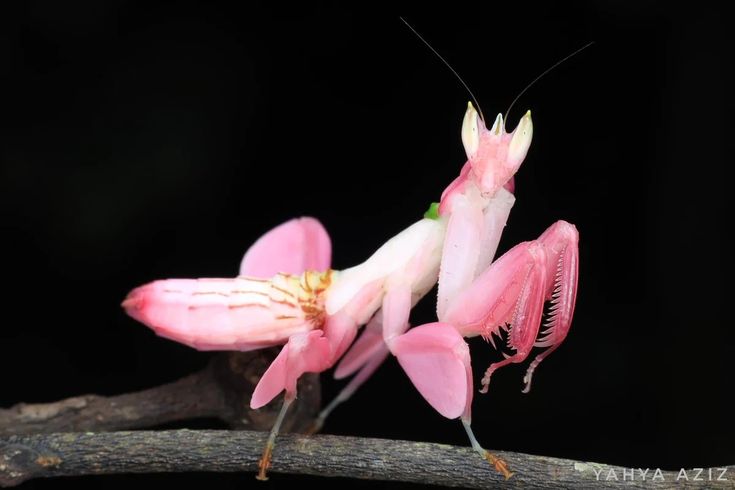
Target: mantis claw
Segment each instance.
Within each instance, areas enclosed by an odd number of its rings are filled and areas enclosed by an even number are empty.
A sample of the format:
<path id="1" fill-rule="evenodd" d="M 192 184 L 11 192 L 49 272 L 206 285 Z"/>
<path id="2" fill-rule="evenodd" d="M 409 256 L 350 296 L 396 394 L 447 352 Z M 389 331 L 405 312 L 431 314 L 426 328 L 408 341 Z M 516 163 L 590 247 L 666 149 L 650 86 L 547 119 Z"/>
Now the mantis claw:
<path id="1" fill-rule="evenodd" d="M 510 471 L 508 467 L 506 462 L 502 459 L 493 455 L 490 451 L 485 450 L 485 459 L 500 473 L 504 476 L 507 481 L 511 477 L 515 474 Z"/>
<path id="2" fill-rule="evenodd" d="M 258 474 L 256 475 L 256 479 L 260 481 L 268 481 L 267 471 L 271 466 L 273 444 L 267 444 L 263 452 L 262 456 L 259 460 L 258 464 L 259 470 Z"/>
<path id="3" fill-rule="evenodd" d="M 489 463 L 494 466 L 495 469 L 504 476 L 507 481 L 514 473 L 509 470 L 506 462 L 481 446 L 477 440 L 471 428 L 471 422 L 468 415 L 462 417 L 461 421 L 466 432 L 470 440 L 471 445 L 474 450 Z"/>

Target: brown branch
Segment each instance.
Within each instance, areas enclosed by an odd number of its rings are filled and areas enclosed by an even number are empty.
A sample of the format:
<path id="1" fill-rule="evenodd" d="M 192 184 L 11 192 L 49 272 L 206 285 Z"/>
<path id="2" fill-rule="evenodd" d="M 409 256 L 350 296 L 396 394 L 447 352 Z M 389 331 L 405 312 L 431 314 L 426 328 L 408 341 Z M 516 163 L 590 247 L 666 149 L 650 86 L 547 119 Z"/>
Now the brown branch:
<path id="1" fill-rule="evenodd" d="M 265 350 L 249 353 L 220 354 L 202 371 L 169 384 L 134 393 L 108 397 L 88 395 L 45 404 L 21 404 L 0 411 L 0 486 L 13 486 L 30 479 L 56 476 L 203 471 L 220 472 L 254 472 L 265 442 L 266 433 L 247 431 L 149 431 L 98 433 L 94 432 L 157 426 L 174 421 L 204 417 L 217 417 L 234 428 L 266 430 L 272 426 L 280 403 L 253 412 L 248 406 L 252 390 L 277 351 Z M 677 471 L 657 473 L 652 469 L 645 477 L 636 469 L 514 453 L 498 453 L 516 474 L 507 482 L 469 448 L 436 444 L 347 437 L 323 436 L 308 437 L 283 434 L 278 440 L 271 472 L 278 472 L 481 488 L 496 485 L 508 488 L 555 488 L 586 487 L 670 488 L 673 484 L 685 488 L 734 488 L 735 468 L 689 470 L 684 481 Z M 304 376 L 299 387 L 299 396 L 284 424 L 283 431 L 303 431 L 311 424 L 320 406 L 318 376 Z M 724 481 L 717 481 L 724 469 Z"/>
<path id="2" fill-rule="evenodd" d="M 250 398 L 257 381 L 278 351 L 269 349 L 254 352 L 221 354 L 214 356 L 212 362 L 203 370 L 174 382 L 138 392 L 109 397 L 85 395 L 45 404 L 19 404 L 7 409 L 0 409 L 0 436 L 60 432 L 108 431 L 152 427 L 171 422 L 196 418 L 219 418 L 231 427 L 264 430 L 271 428 L 280 405 L 275 404 L 256 411 L 248 409 Z M 318 376 L 308 375 L 303 377 L 299 385 L 299 398 L 290 410 L 290 416 L 284 423 L 284 431 L 303 431 L 313 420 L 320 406 L 320 394 Z"/>
<path id="3" fill-rule="evenodd" d="M 655 479 L 651 469 L 644 482 L 639 472 L 614 466 L 514 453 L 497 453 L 512 465 L 515 474 L 508 482 L 469 448 L 437 444 L 350 437 L 284 435 L 278 438 L 271 473 L 288 473 L 408 482 L 474 488 L 485 488 L 496 485 L 514 489 L 559 488 L 618 488 L 622 486 L 635 489 L 678 488 L 733 488 L 735 466 L 699 472 L 700 481 L 693 481 L 697 471 L 688 470 L 689 481 L 677 478 L 678 472 L 663 472 Z M 12 486 L 33 478 L 58 476 L 206 471 L 211 472 L 255 472 L 267 434 L 263 432 L 241 431 L 204 431 L 176 430 L 103 433 L 66 433 L 13 436 L 0 439 L 0 486 Z M 716 481 L 724 469 L 726 481 Z M 625 475 L 633 475 L 633 481 L 624 481 Z"/>

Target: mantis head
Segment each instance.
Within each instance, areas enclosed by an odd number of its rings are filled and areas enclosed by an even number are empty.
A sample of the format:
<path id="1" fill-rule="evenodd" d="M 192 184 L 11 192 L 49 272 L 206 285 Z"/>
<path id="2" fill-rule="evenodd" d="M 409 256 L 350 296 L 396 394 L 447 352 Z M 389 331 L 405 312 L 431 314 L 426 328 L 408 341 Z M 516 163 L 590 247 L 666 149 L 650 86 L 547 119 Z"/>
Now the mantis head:
<path id="1" fill-rule="evenodd" d="M 470 102 L 464 117 L 461 134 L 463 143 L 475 182 L 484 196 L 493 196 L 502 187 L 508 183 L 519 168 L 527 153 L 532 139 L 533 127 L 530 110 L 524 115 L 515 130 L 510 133 L 506 132 L 502 114 L 498 114 L 492 127 L 487 129 L 483 120 Z"/>

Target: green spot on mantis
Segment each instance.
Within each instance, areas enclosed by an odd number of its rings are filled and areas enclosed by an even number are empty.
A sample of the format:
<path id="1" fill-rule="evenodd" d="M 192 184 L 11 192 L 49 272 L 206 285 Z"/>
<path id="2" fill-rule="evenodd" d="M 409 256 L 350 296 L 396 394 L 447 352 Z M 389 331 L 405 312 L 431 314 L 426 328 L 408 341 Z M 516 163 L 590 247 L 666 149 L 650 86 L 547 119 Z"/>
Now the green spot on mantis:
<path id="1" fill-rule="evenodd" d="M 427 211 L 424 213 L 423 217 L 427 219 L 438 220 L 439 218 L 439 203 L 437 202 L 432 202 L 429 207 Z"/>

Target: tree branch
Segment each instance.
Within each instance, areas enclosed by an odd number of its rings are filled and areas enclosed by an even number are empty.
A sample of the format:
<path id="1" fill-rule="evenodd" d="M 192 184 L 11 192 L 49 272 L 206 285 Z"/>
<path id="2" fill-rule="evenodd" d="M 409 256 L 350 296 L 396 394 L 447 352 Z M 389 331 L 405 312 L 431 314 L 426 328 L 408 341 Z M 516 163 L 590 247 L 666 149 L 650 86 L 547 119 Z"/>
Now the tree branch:
<path id="1" fill-rule="evenodd" d="M 678 472 L 664 472 L 656 480 L 651 470 L 644 481 L 638 472 L 614 466 L 506 452 L 496 453 L 512 465 L 515 475 L 507 482 L 469 447 L 456 447 L 438 444 L 349 437 L 283 435 L 278 438 L 271 473 L 276 472 L 408 482 L 472 488 L 486 488 L 491 485 L 502 485 L 506 488 L 519 489 L 587 487 L 620 488 L 625 472 L 634 473 L 634 481 L 624 481 L 625 488 L 643 489 L 670 488 L 674 484 L 682 488 L 732 488 L 735 467 L 705 470 L 698 475 L 704 481 L 693 481 L 695 470 L 688 471 L 689 481 L 677 478 Z M 0 439 L 0 486 L 13 486 L 33 478 L 57 476 L 206 471 L 211 472 L 255 472 L 267 436 L 264 432 L 241 431 L 204 431 L 176 430 L 103 433 L 68 433 L 13 436 Z M 727 481 L 716 481 L 724 469 Z M 610 480 L 613 473 L 619 480 Z"/>
<path id="2" fill-rule="evenodd" d="M 202 471 L 221 472 L 255 472 L 268 434 L 249 431 L 197 431 L 185 430 L 94 433 L 132 428 L 151 427 L 175 421 L 204 417 L 219 418 L 234 428 L 270 430 L 280 406 L 277 402 L 257 411 L 249 410 L 249 401 L 255 385 L 277 351 L 269 349 L 255 352 L 218 354 L 204 370 L 171 383 L 139 392 L 109 397 L 87 395 L 45 404 L 19 404 L 8 409 L 0 409 L 0 486 L 13 486 L 34 478 L 58 476 Z M 683 488 L 733 488 L 735 467 L 689 470 L 685 481 L 675 472 L 656 473 L 653 468 L 645 477 L 636 469 L 515 453 L 496 453 L 508 462 L 515 475 L 507 482 L 471 449 L 437 444 L 348 437 L 324 436 L 308 437 L 284 434 L 278 438 L 271 472 L 278 472 L 481 488 L 501 484 L 508 488 L 616 487 L 623 483 L 629 488 L 668 488 L 674 484 Z M 283 432 L 305 430 L 315 418 L 320 404 L 318 376 L 309 374 L 300 381 L 298 398 L 284 423 Z M 717 481 L 724 469 L 724 481 Z"/>
<path id="3" fill-rule="evenodd" d="M 93 395 L 78 396 L 51 403 L 39 404 L 19 404 L 7 409 L 0 409 L 0 436 L 60 432 L 108 431 L 152 427 L 171 422 L 196 418 L 219 418 L 231 427 L 269 430 L 281 405 L 275 403 L 256 411 L 249 409 L 251 394 L 260 377 L 277 353 L 277 349 L 267 349 L 253 352 L 217 354 L 205 369 L 174 382 L 138 392 L 108 397 Z M 284 423 L 284 431 L 303 431 L 309 426 L 318 412 L 321 403 L 318 375 L 304 375 L 299 384 L 299 397 L 289 411 L 289 416 Z"/>

